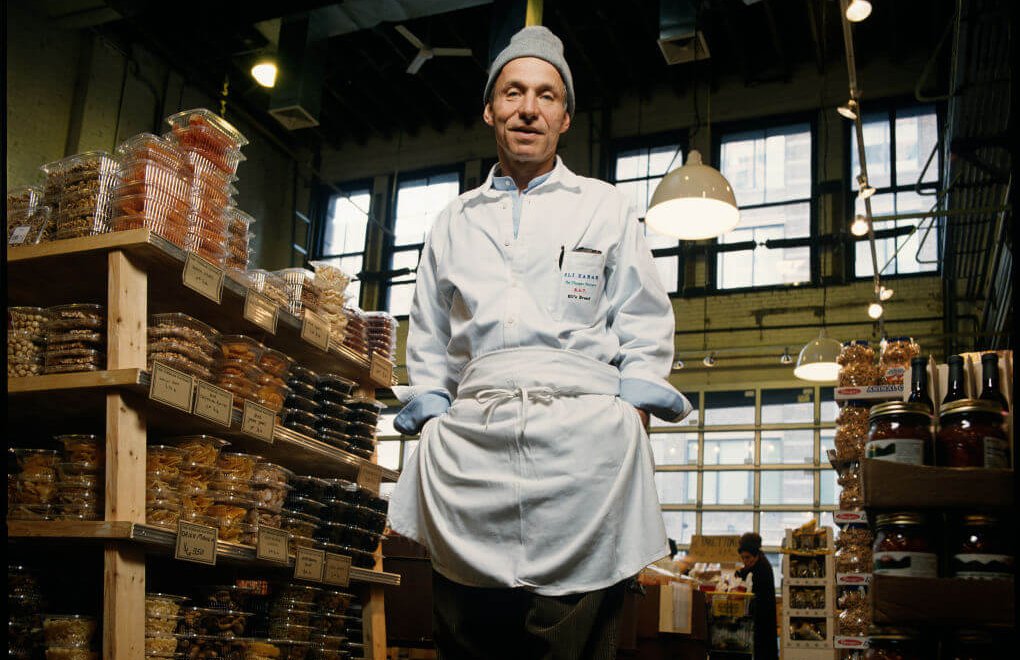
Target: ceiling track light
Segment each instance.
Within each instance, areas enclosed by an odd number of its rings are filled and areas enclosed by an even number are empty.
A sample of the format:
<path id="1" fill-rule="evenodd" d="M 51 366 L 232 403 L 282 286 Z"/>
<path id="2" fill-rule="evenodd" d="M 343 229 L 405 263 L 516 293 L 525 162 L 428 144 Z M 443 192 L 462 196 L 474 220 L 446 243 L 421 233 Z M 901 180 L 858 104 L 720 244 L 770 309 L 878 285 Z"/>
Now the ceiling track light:
<path id="1" fill-rule="evenodd" d="M 884 286 L 880 286 L 879 293 L 879 297 L 880 301 L 887 301 L 892 298 L 894 294 L 894 290 L 892 288 L 888 288 Z"/>
<path id="2" fill-rule="evenodd" d="M 251 73 L 252 76 L 260 86 L 267 88 L 273 88 L 278 74 L 278 69 L 275 62 L 269 59 L 259 60 L 252 68 Z"/>
<path id="3" fill-rule="evenodd" d="M 783 353 L 780 357 L 780 363 L 784 365 L 789 365 L 793 363 L 793 359 L 789 351 L 787 346 Z"/>
<path id="4" fill-rule="evenodd" d="M 872 302 L 867 309 L 867 313 L 870 318 L 874 320 L 878 320 L 883 316 L 884 310 L 883 306 L 878 302 Z"/>
<path id="5" fill-rule="evenodd" d="M 685 364 L 683 360 L 678 359 L 673 363 L 672 368 L 674 370 L 681 370 L 685 368 Z"/>
<path id="6" fill-rule="evenodd" d="M 855 218 L 850 227 L 850 231 L 854 236 L 861 237 L 866 236 L 868 232 L 870 224 L 865 216 L 858 214 Z"/>
<path id="7" fill-rule="evenodd" d="M 867 0 L 851 0 L 845 11 L 846 18 L 851 22 L 860 22 L 869 17 L 872 11 L 872 4 Z"/>
<path id="8" fill-rule="evenodd" d="M 716 360 L 714 351 L 707 354 L 702 361 L 705 366 L 710 368 L 716 366 Z"/>
<path id="9" fill-rule="evenodd" d="M 849 120 L 856 120 L 858 116 L 859 108 L 857 101 L 852 98 L 847 101 L 847 103 L 838 107 L 837 111 L 840 115 Z"/>

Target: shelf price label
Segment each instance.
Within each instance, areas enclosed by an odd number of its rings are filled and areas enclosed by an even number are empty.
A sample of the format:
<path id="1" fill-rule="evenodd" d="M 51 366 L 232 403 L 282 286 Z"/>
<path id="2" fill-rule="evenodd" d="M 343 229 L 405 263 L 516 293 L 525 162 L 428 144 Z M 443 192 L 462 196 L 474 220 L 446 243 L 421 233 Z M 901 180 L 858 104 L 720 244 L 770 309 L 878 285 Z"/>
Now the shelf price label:
<path id="1" fill-rule="evenodd" d="M 193 413 L 197 416 L 204 418 L 229 428 L 231 424 L 233 408 L 233 393 L 201 380 L 197 380 Z"/>
<path id="2" fill-rule="evenodd" d="M 192 412 L 192 398 L 194 387 L 194 377 L 157 361 L 154 361 L 150 377 L 150 385 L 149 398 L 160 402 L 188 413 Z"/>
<path id="3" fill-rule="evenodd" d="M 10 233 L 8 245 L 20 245 L 24 243 L 32 227 L 28 225 L 26 225 L 15 227 Z"/>
<path id="4" fill-rule="evenodd" d="M 367 490 L 375 494 L 379 493 L 382 475 L 382 469 L 380 465 L 365 463 L 360 466 L 356 482 L 358 486 Z"/>
<path id="5" fill-rule="evenodd" d="M 192 289 L 201 295 L 219 304 L 222 299 L 222 291 L 225 274 L 224 269 L 214 265 L 194 253 L 187 253 L 182 277 L 184 286 Z"/>
<path id="6" fill-rule="evenodd" d="M 263 526 L 259 526 L 256 548 L 256 555 L 257 559 L 287 564 L 288 560 L 288 545 L 289 535 L 286 531 L 275 528 Z"/>
<path id="7" fill-rule="evenodd" d="M 258 292 L 249 288 L 246 293 L 243 314 L 244 318 L 262 329 L 272 334 L 276 334 L 279 309 L 278 304 L 269 298 Z"/>
<path id="8" fill-rule="evenodd" d="M 326 552 L 323 577 L 322 581 L 328 584 L 341 587 L 345 587 L 349 586 L 350 579 L 351 557 L 334 553 Z"/>
<path id="9" fill-rule="evenodd" d="M 311 581 L 321 582 L 323 577 L 325 551 L 302 547 L 297 547 L 296 552 L 295 561 L 294 578 Z"/>
<path id="10" fill-rule="evenodd" d="M 208 565 L 216 565 L 216 545 L 218 538 L 218 528 L 181 521 L 178 521 L 178 531 L 175 549 L 175 559 L 193 562 Z"/>
<path id="11" fill-rule="evenodd" d="M 275 415 L 272 410 L 265 407 L 246 400 L 244 404 L 241 431 L 272 444 L 275 427 Z"/>
<path id="12" fill-rule="evenodd" d="M 374 352 L 371 357 L 370 370 L 370 379 L 374 382 L 382 387 L 391 387 L 392 379 L 393 364 L 386 358 Z"/>
<path id="13" fill-rule="evenodd" d="M 324 351 L 328 351 L 330 336 L 330 326 L 328 321 L 320 315 L 309 310 L 305 309 L 303 313 L 303 320 L 301 328 L 301 338 Z"/>

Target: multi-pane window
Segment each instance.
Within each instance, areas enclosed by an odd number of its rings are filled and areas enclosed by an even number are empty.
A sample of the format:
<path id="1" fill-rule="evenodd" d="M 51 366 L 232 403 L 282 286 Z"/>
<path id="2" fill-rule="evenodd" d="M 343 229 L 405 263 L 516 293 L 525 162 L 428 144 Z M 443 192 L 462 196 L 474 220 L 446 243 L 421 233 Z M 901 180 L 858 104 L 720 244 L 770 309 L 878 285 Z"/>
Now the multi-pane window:
<path id="1" fill-rule="evenodd" d="M 754 242 L 753 248 L 732 250 L 719 249 L 716 262 L 716 279 L 719 290 L 808 282 L 811 277 L 811 250 L 810 245 L 812 206 L 812 133 L 810 124 L 805 123 L 729 134 L 721 138 L 720 169 L 732 186 L 740 212 L 738 227 L 717 239 L 720 245 Z M 768 240 L 803 239 L 800 245 L 767 245 Z"/>
<path id="2" fill-rule="evenodd" d="M 416 272 L 425 240 L 438 213 L 460 193 L 460 176 L 456 171 L 410 178 L 397 182 L 392 241 L 388 253 L 389 271 L 407 271 L 391 278 L 388 288 L 388 311 L 395 316 L 407 315 L 410 310 L 416 276 Z"/>
<path id="3" fill-rule="evenodd" d="M 869 185 L 877 190 L 870 199 L 873 218 L 888 215 L 925 214 L 934 207 L 941 169 L 938 153 L 934 153 L 938 140 L 938 119 L 933 106 L 920 106 L 867 114 L 863 115 L 863 133 Z M 936 271 L 939 239 L 937 223 L 928 218 L 920 231 L 876 239 L 876 247 L 878 268 L 883 276 Z M 871 278 L 874 272 L 868 240 L 865 236 L 855 242 L 855 275 Z M 860 169 L 857 141 L 851 133 L 851 171 L 855 196 L 854 214 L 865 214 L 865 202 L 856 196 L 859 186 L 857 179 Z M 921 224 L 921 217 L 876 221 L 873 228 L 876 232 L 892 229 L 911 229 Z"/>
<path id="4" fill-rule="evenodd" d="M 366 187 L 357 187 L 333 196 L 329 201 L 327 213 L 323 228 L 321 246 L 315 256 L 334 265 L 353 277 L 362 272 L 371 201 L 370 189 Z M 361 282 L 355 279 L 348 285 L 347 294 L 355 302 L 359 302 Z"/>
<path id="5" fill-rule="evenodd" d="M 659 146 L 634 148 L 618 152 L 615 159 L 614 183 L 630 202 L 642 224 L 652 197 L 658 184 L 667 173 L 681 166 L 683 158 L 681 146 L 676 143 Z M 678 240 L 646 230 L 645 234 L 648 245 L 652 251 L 661 280 L 668 294 L 677 292 L 679 281 L 679 257 L 677 253 Z"/>

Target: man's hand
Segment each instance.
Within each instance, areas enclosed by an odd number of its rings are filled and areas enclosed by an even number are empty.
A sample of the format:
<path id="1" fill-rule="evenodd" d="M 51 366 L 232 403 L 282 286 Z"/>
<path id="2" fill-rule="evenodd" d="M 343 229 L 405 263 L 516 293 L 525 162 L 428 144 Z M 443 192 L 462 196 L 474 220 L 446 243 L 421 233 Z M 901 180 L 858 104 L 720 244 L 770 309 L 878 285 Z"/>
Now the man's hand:
<path id="1" fill-rule="evenodd" d="M 648 429 L 650 420 L 648 412 L 640 408 L 636 408 L 642 423 L 642 426 L 646 429 Z"/>

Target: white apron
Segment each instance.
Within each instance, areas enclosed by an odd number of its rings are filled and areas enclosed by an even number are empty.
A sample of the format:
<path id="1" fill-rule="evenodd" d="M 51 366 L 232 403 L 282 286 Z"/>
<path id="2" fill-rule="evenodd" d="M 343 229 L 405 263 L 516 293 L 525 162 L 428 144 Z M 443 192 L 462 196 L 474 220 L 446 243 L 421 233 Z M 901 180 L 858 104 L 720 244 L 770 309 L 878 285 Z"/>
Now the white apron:
<path id="1" fill-rule="evenodd" d="M 495 351 L 472 360 L 463 372 L 456 399 L 447 413 L 425 423 L 418 448 L 408 459 L 389 503 L 390 527 L 428 547 L 436 571 L 460 584 L 483 587 L 521 587 L 548 596 L 598 590 L 634 575 L 647 565 L 669 553 L 653 476 L 653 457 L 636 409 L 618 398 L 619 374 L 617 368 L 572 351 L 547 348 L 520 348 Z"/>

